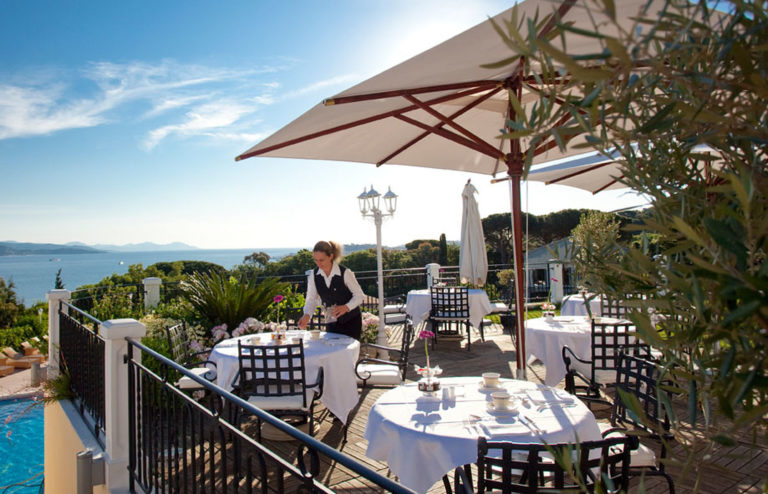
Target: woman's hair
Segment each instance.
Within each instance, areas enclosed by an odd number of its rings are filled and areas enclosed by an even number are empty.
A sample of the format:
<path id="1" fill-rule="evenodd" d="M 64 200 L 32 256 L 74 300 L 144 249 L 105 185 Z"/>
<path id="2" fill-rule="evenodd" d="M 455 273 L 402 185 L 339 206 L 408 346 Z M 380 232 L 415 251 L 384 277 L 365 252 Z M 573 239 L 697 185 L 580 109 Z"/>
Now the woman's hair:
<path id="1" fill-rule="evenodd" d="M 342 250 L 342 246 L 338 243 L 334 241 L 318 241 L 315 245 L 312 252 L 321 252 L 329 256 L 333 256 L 333 261 L 338 264 L 343 256 Z"/>

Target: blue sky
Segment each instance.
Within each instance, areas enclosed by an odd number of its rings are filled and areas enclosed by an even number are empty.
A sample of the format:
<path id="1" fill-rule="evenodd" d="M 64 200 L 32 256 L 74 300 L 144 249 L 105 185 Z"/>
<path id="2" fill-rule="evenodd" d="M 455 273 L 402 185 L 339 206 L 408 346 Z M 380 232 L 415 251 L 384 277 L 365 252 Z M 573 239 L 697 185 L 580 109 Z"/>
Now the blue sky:
<path id="1" fill-rule="evenodd" d="M 468 177 L 478 187 L 481 215 L 510 211 L 508 187 L 504 183 L 492 185 L 486 176 L 408 167 L 261 158 L 234 163 L 234 157 L 324 99 L 487 19 L 511 5 L 508 1 L 355 0 L 328 2 L 292 1 L 143 1 L 121 2 L 4 0 L 0 5 L 0 127 L 0 240 L 65 243 L 184 242 L 205 248 L 310 247 L 317 239 L 335 239 L 345 243 L 375 243 L 375 228 L 358 214 L 356 196 L 371 183 L 383 194 L 389 185 L 400 197 L 396 216 L 384 224 L 384 244 L 396 245 L 418 238 L 459 238 L 462 188 Z M 593 195 L 570 188 L 531 183 L 522 207 L 536 215 L 574 206 L 610 210 L 642 203 L 638 198 L 623 192 Z"/>

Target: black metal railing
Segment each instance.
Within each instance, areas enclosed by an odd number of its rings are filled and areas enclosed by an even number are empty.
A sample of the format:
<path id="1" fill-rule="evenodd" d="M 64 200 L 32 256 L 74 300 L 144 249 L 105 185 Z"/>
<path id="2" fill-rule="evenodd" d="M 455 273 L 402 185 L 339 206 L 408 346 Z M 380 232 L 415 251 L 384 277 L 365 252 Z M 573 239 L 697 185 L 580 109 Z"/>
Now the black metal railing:
<path id="1" fill-rule="evenodd" d="M 131 492 L 254 492 L 335 492 L 321 481 L 329 465 L 342 465 L 386 492 L 413 493 L 409 489 L 379 474 L 353 458 L 321 442 L 228 392 L 193 374 L 174 362 L 136 341 L 128 340 L 129 399 L 129 471 Z M 245 413 L 253 415 L 299 441 L 293 455 L 280 454 L 246 434 L 236 417 Z M 197 401 L 171 384 L 178 375 L 184 375 L 200 384 L 205 395 Z"/>
<path id="2" fill-rule="evenodd" d="M 105 429 L 105 340 L 97 333 L 102 322 L 68 302 L 61 302 L 59 313 L 59 325 L 60 329 L 59 354 L 62 370 L 69 375 L 71 391 L 75 394 L 79 412 L 84 418 L 86 411 L 92 420 L 94 435 L 103 447 L 103 441 Z"/>

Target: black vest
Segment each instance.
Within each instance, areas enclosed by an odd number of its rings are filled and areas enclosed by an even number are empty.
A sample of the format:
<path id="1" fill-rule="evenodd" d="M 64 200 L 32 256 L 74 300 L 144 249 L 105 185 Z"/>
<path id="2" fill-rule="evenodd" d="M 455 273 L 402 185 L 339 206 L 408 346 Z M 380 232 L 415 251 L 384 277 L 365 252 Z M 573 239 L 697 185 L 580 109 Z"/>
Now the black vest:
<path id="1" fill-rule="evenodd" d="M 340 266 L 341 275 L 334 275 L 331 279 L 330 287 L 327 286 L 324 278 L 320 273 L 317 267 L 313 271 L 316 290 L 322 301 L 325 306 L 338 305 L 346 305 L 352 298 L 352 291 L 345 285 L 343 277 L 347 268 Z M 345 314 L 339 318 L 339 323 L 343 322 L 359 312 L 359 308 L 356 308 Z"/>

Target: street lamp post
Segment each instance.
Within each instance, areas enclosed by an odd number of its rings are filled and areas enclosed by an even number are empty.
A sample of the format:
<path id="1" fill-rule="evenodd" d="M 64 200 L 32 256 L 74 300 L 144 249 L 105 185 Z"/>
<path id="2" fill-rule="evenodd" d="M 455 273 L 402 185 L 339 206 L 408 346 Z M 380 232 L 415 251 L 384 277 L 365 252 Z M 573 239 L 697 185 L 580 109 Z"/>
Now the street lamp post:
<path id="1" fill-rule="evenodd" d="M 386 216 L 393 216 L 396 208 L 397 200 L 397 195 L 392 192 L 391 187 L 383 197 L 387 212 L 385 214 L 380 208 L 380 203 L 381 195 L 371 186 L 370 190 L 366 191 L 366 188 L 358 197 L 360 211 L 364 219 L 367 217 L 373 218 L 376 226 L 377 258 L 378 307 L 379 323 L 379 329 L 377 339 L 377 343 L 387 347 L 388 343 L 385 328 L 384 305 L 384 292 L 383 273 L 381 232 L 382 218 Z"/>

